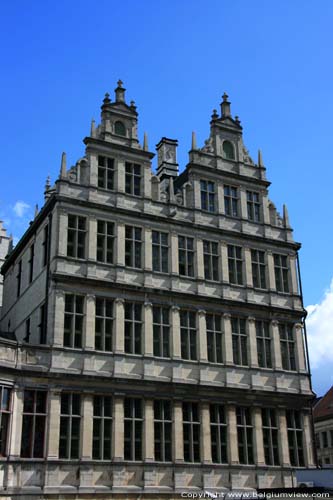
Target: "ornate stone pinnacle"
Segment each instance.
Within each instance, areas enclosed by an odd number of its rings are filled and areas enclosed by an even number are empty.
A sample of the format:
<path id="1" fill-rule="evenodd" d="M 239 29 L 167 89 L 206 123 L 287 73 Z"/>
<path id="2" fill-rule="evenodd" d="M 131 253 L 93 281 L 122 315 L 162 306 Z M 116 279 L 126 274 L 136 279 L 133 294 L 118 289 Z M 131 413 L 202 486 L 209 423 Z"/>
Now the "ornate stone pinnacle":
<path id="1" fill-rule="evenodd" d="M 213 120 L 218 118 L 217 110 L 215 109 L 213 109 L 213 111 L 212 116 L 211 116 Z"/>
<path id="2" fill-rule="evenodd" d="M 104 104 L 108 104 L 111 103 L 110 95 L 111 94 L 107 93 L 106 92 L 105 97 L 103 101 Z"/>
<path id="3" fill-rule="evenodd" d="M 117 83 L 118 87 L 120 87 L 121 88 L 123 84 L 123 82 L 120 78 Z"/>
<path id="4" fill-rule="evenodd" d="M 226 93 L 225 91 L 222 97 L 223 101 L 223 102 L 227 102 L 228 101 L 228 97 L 229 97 Z"/>

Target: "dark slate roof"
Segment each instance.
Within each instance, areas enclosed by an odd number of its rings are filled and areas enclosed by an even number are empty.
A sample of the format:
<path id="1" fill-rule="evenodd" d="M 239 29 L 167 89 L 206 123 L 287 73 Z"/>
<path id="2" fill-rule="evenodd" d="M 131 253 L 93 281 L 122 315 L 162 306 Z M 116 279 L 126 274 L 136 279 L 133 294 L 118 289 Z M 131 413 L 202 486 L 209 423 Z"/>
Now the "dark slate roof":
<path id="1" fill-rule="evenodd" d="M 314 407 L 313 411 L 314 419 L 315 420 L 321 420 L 327 418 L 333 418 L 333 385 L 329 390 L 319 401 Z"/>

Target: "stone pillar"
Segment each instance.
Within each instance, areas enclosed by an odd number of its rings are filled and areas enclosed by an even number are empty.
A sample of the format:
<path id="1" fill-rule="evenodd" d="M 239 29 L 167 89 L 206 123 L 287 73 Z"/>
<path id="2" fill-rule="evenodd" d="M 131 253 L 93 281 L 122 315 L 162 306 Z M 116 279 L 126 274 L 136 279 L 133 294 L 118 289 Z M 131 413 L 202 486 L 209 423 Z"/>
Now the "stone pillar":
<path id="1" fill-rule="evenodd" d="M 251 249 L 248 247 L 244 247 L 244 254 L 245 274 L 245 285 L 252 288 L 253 286 L 252 266 Z"/>
<path id="2" fill-rule="evenodd" d="M 88 161 L 90 166 L 90 185 L 96 187 L 97 187 L 98 183 L 98 155 L 94 154 L 90 154 L 89 157 Z"/>
<path id="3" fill-rule="evenodd" d="M 88 225 L 89 223 L 88 240 L 88 259 L 94 261 L 96 261 L 97 257 L 97 221 L 96 217 L 90 215 Z"/>
<path id="4" fill-rule="evenodd" d="M 270 322 L 270 327 L 271 335 L 273 343 L 273 350 L 274 368 L 280 370 L 282 369 L 282 361 L 281 354 L 280 337 L 278 323 L 278 321 L 274 320 Z"/>
<path id="5" fill-rule="evenodd" d="M 194 191 L 194 208 L 197 209 L 201 209 L 201 196 L 200 187 L 200 183 L 199 179 L 195 178 L 193 179 Z"/>
<path id="6" fill-rule="evenodd" d="M 171 332 L 172 346 L 172 350 L 171 354 L 173 359 L 181 359 L 181 347 L 180 324 L 180 308 L 177 306 L 172 306 L 171 311 Z"/>
<path id="7" fill-rule="evenodd" d="M 65 294 L 63 290 L 56 289 L 54 292 L 55 296 L 55 302 L 54 325 L 54 331 L 53 346 L 63 346 L 64 326 L 65 299 Z"/>
<path id="8" fill-rule="evenodd" d="M 48 460 L 58 459 L 59 455 L 59 445 L 60 423 L 61 399 L 61 392 L 58 390 L 53 388 L 49 390 L 48 401 L 47 437 L 46 450 L 46 455 Z"/>
<path id="9" fill-rule="evenodd" d="M 150 462 L 154 461 L 155 456 L 154 449 L 154 405 L 153 400 L 145 400 L 144 426 L 144 462 Z"/>
<path id="10" fill-rule="evenodd" d="M 124 354 L 124 336 L 125 334 L 124 329 L 125 317 L 124 304 L 124 300 L 120 298 L 116 298 L 114 302 L 115 311 L 114 326 L 114 352 L 117 354 Z"/>
<path id="11" fill-rule="evenodd" d="M 173 406 L 173 433 L 172 435 L 173 443 L 174 462 L 184 462 L 184 453 L 183 430 L 183 420 L 182 401 L 175 400 Z"/>
<path id="12" fill-rule="evenodd" d="M 201 418 L 201 424 L 200 429 L 201 437 L 200 435 L 201 455 L 201 459 L 202 463 L 207 464 L 212 463 L 211 442 L 210 419 L 210 407 L 208 402 L 202 402 L 200 406 Z"/>
<path id="13" fill-rule="evenodd" d="M 270 225 L 270 218 L 268 202 L 268 197 L 266 191 L 262 191 L 262 206 L 263 220 L 264 224 Z"/>
<path id="14" fill-rule="evenodd" d="M 121 193 L 125 193 L 125 162 L 123 159 L 119 159 L 115 161 L 116 167 L 115 177 L 116 183 L 115 181 L 116 186 L 116 190 Z"/>
<path id="15" fill-rule="evenodd" d="M 222 282 L 225 283 L 229 283 L 229 276 L 228 257 L 228 252 L 227 245 L 225 242 L 221 242 L 220 247 L 220 255 L 222 270 Z"/>
<path id="16" fill-rule="evenodd" d="M 151 272 L 152 270 L 152 231 L 151 229 L 146 227 L 145 229 L 144 227 L 144 270 L 147 271 Z"/>
<path id="17" fill-rule="evenodd" d="M 196 273 L 197 279 L 202 280 L 206 279 L 205 278 L 204 267 L 203 244 L 203 240 L 201 239 L 197 239 L 196 242 Z"/>
<path id="18" fill-rule="evenodd" d="M 10 438 L 9 443 L 9 449 L 8 453 L 10 458 L 14 459 L 20 457 L 21 449 L 21 444 L 23 412 L 24 390 L 20 387 L 14 387 L 12 393 L 12 421 Z"/>
<path id="19" fill-rule="evenodd" d="M 153 307 L 151 302 L 145 302 L 144 305 L 144 354 L 147 356 L 153 356 Z"/>
<path id="20" fill-rule="evenodd" d="M 297 278 L 296 263 L 296 256 L 289 256 L 290 277 L 291 286 L 290 289 L 291 293 L 296 294 L 294 295 L 299 295 L 298 282 Z"/>
<path id="21" fill-rule="evenodd" d="M 268 279 L 268 286 L 270 291 L 276 291 L 275 273 L 274 266 L 274 261 L 273 254 L 271 251 L 267 251 L 267 259 Z"/>
<path id="22" fill-rule="evenodd" d="M 278 420 L 280 436 L 279 443 L 279 449 L 281 466 L 286 467 L 290 467 L 290 459 L 289 450 L 288 437 L 287 428 L 286 411 L 282 409 L 278 409 Z"/>
<path id="23" fill-rule="evenodd" d="M 298 323 L 297 323 L 293 325 L 294 333 L 294 337 L 296 341 L 296 349 L 297 355 L 296 360 L 297 358 L 296 364 L 298 371 L 301 372 L 306 373 L 306 368 L 305 351 L 303 337 L 303 331 L 302 324 Z"/>
<path id="24" fill-rule="evenodd" d="M 247 206 L 246 190 L 244 187 L 240 187 L 239 192 L 240 190 L 240 204 L 241 218 L 244 219 L 248 219 Z"/>
<path id="25" fill-rule="evenodd" d="M 85 327 L 85 344 L 84 346 L 86 350 L 95 350 L 95 322 L 96 308 L 95 295 L 88 294 L 86 297 L 86 304 Z"/>
<path id="26" fill-rule="evenodd" d="M 222 215 L 226 214 L 225 213 L 224 200 L 224 189 L 223 184 L 219 183 L 218 182 L 217 189 L 217 199 L 218 213 Z"/>
<path id="27" fill-rule="evenodd" d="M 264 445 L 263 440 L 262 417 L 261 407 L 254 407 L 252 411 L 253 424 L 254 428 L 254 451 L 255 461 L 256 465 L 260 466 L 265 465 Z"/>
<path id="28" fill-rule="evenodd" d="M 308 413 L 304 413 L 303 418 L 304 437 L 304 441 L 305 463 L 306 467 L 315 467 L 314 446 L 314 442 L 311 423 L 311 416 L 310 412 Z"/>
<path id="29" fill-rule="evenodd" d="M 178 237 L 177 233 L 172 232 L 171 235 L 171 271 L 173 275 L 179 275 L 179 269 L 178 248 Z"/>
<path id="30" fill-rule="evenodd" d="M 258 355 L 257 346 L 256 331 L 255 318 L 251 317 L 248 317 L 247 322 L 247 328 L 249 343 L 249 347 L 248 352 L 249 350 L 249 363 L 250 367 L 254 368 L 258 368 Z"/>
<path id="31" fill-rule="evenodd" d="M 68 215 L 65 211 L 61 210 L 59 210 L 59 234 L 62 237 L 58 239 L 58 250 L 59 256 L 67 256 L 67 241 L 68 219 Z"/>
<path id="32" fill-rule="evenodd" d="M 199 309 L 197 319 L 198 323 L 199 345 L 199 360 L 202 362 L 208 362 L 207 341 L 206 316 L 206 311 L 204 310 L 200 310 Z"/>
<path id="33" fill-rule="evenodd" d="M 125 263 L 125 225 L 122 223 L 118 223 L 117 226 L 117 231 L 116 246 L 117 250 L 116 255 L 116 262 L 117 266 L 121 266 L 124 267 Z"/>
<path id="34" fill-rule="evenodd" d="M 151 199 L 151 178 L 152 176 L 151 167 L 149 163 L 143 165 L 143 194 L 145 198 Z"/>
<path id="35" fill-rule="evenodd" d="M 82 422 L 82 460 L 92 460 L 93 440 L 93 396 L 90 394 L 84 394 L 82 404 L 82 415 L 83 413 Z"/>
<path id="36" fill-rule="evenodd" d="M 224 314 L 223 315 L 223 350 L 225 358 L 225 364 L 228 365 L 233 365 L 233 359 L 232 338 L 231 315 L 227 313 L 226 313 Z"/>
<path id="37" fill-rule="evenodd" d="M 228 464 L 233 465 L 239 464 L 238 438 L 237 432 L 236 409 L 234 405 L 227 405 L 227 421 L 228 427 L 227 425 L 228 439 Z"/>
<path id="38" fill-rule="evenodd" d="M 124 400 L 122 396 L 116 395 L 113 400 L 113 457 L 113 461 L 118 462 L 124 460 Z"/>

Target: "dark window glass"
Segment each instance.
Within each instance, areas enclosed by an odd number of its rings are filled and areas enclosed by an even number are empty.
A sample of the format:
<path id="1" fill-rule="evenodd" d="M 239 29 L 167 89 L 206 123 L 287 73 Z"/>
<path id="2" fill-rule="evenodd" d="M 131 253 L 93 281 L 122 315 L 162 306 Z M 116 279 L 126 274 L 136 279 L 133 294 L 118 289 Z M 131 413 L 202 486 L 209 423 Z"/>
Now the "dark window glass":
<path id="1" fill-rule="evenodd" d="M 265 321 L 261 321 L 257 320 L 256 323 L 256 338 L 257 342 L 258 362 L 259 366 L 265 368 L 272 368 L 271 342 L 271 336 L 269 327 L 269 323 Z"/>
<path id="2" fill-rule="evenodd" d="M 169 253 L 168 234 L 156 231 L 152 231 L 152 253 L 153 267 L 153 271 L 158 272 L 163 272 L 168 273 L 168 257 Z"/>
<path id="3" fill-rule="evenodd" d="M 67 255 L 71 257 L 83 259 L 85 258 L 86 236 L 86 217 L 83 217 L 69 214 L 68 217 L 67 243 Z"/>
<path id="4" fill-rule="evenodd" d="M 114 161 L 112 158 L 108 158 L 103 156 L 98 156 L 98 187 L 110 190 L 114 190 Z"/>
<path id="5" fill-rule="evenodd" d="M 210 212 L 215 212 L 215 183 L 210 181 L 201 180 L 200 182 L 201 196 L 201 209 Z"/>
<path id="6" fill-rule="evenodd" d="M 200 424 L 198 404 L 197 403 L 193 403 L 183 402 L 183 428 L 184 450 L 184 460 L 187 462 L 200 462 Z"/>
<path id="7" fill-rule="evenodd" d="M 237 429 L 238 440 L 239 460 L 240 464 L 254 464 L 253 449 L 253 427 L 252 425 L 250 409 L 246 408 L 239 407 L 236 409 Z"/>
<path id="8" fill-rule="evenodd" d="M 233 359 L 235 364 L 244 366 L 248 365 L 247 345 L 248 339 L 247 341 L 248 336 L 247 336 L 245 319 L 233 317 L 231 320 L 232 332 Z"/>
<path id="9" fill-rule="evenodd" d="M 225 214 L 229 216 L 236 217 L 238 216 L 238 189 L 237 187 L 225 185 L 224 188 L 224 202 Z"/>
<path id="10" fill-rule="evenodd" d="M 20 260 L 17 265 L 17 273 L 16 277 L 17 285 L 17 297 L 19 297 L 21 292 L 21 287 L 22 269 L 22 261 Z"/>
<path id="11" fill-rule="evenodd" d="M 29 390 L 25 390 L 24 393 L 23 416 L 22 425 L 21 452 L 21 457 L 26 458 L 44 458 L 45 433 L 47 408 L 46 410 L 47 398 L 47 391 Z"/>
<path id="12" fill-rule="evenodd" d="M 232 284 L 243 285 L 243 278 L 242 269 L 243 265 L 242 252 L 242 248 L 237 246 L 232 245 L 228 245 L 228 256 L 229 278 L 229 282 Z"/>
<path id="13" fill-rule="evenodd" d="M 83 331 L 84 309 L 84 297 L 82 296 L 71 294 L 65 294 L 65 306 L 64 329 L 64 346 L 69 347 L 78 348 L 82 348 Z"/>
<path id="14" fill-rule="evenodd" d="M 247 209 L 248 219 L 251 221 L 256 222 L 260 222 L 260 203 L 259 192 L 248 191 L 246 192 L 247 198 Z"/>
<path id="15" fill-rule="evenodd" d="M 180 236 L 178 237 L 179 257 L 179 275 L 194 277 L 194 239 L 188 237 Z"/>
<path id="16" fill-rule="evenodd" d="M 142 460 L 142 434 L 143 424 L 142 403 L 142 399 L 132 398 L 125 398 L 124 403 L 124 456 L 125 460 L 133 461 Z"/>
<path id="17" fill-rule="evenodd" d="M 111 460 L 112 456 L 112 398 L 109 396 L 94 396 L 94 400 L 93 405 L 94 405 L 93 420 L 93 459 L 102 460 Z"/>
<path id="18" fill-rule="evenodd" d="M 140 196 L 141 192 L 141 166 L 137 164 L 134 164 L 126 162 L 125 165 L 125 191 L 127 194 L 131 194 L 136 196 Z"/>
<path id="19" fill-rule="evenodd" d="M 163 462 L 172 460 L 172 445 L 171 441 L 172 431 L 172 425 L 171 402 L 167 400 L 154 400 L 154 437 L 155 459 L 157 461 L 163 461 Z"/>
<path id="20" fill-rule="evenodd" d="M 113 263 L 114 255 L 114 225 L 112 222 L 97 220 L 97 261 L 105 263 Z"/>
<path id="21" fill-rule="evenodd" d="M 204 263 L 204 267 L 205 279 L 209 280 L 218 281 L 219 279 L 219 271 L 218 266 L 219 262 L 218 251 L 218 246 L 217 242 L 214 242 L 205 240 L 203 241 Z"/>
<path id="22" fill-rule="evenodd" d="M 251 250 L 252 267 L 252 271 L 253 283 L 254 288 L 259 288 L 263 289 L 267 288 L 266 283 L 266 273 L 265 254 L 263 251 L 255 250 Z"/>
<path id="23" fill-rule="evenodd" d="M 142 268 L 142 240 L 141 235 L 142 231 L 141 228 L 129 226 L 125 226 L 125 265 L 129 267 L 136 268 Z"/>
<path id="24" fill-rule="evenodd" d="M 155 306 L 153 308 L 153 333 L 154 355 L 160 357 L 170 357 L 170 330 L 169 307 Z"/>
<path id="25" fill-rule="evenodd" d="M 208 361 L 216 363 L 223 363 L 222 346 L 222 320 L 220 315 L 214 314 L 207 314 L 206 317 L 207 342 L 208 356 Z"/>
<path id="26" fill-rule="evenodd" d="M 96 304 L 95 327 L 95 349 L 99 350 L 108 351 L 112 351 L 112 345 L 113 317 L 113 301 L 109 299 L 98 297 L 96 297 Z"/>
<path id="27" fill-rule="evenodd" d="M 234 148 L 233 144 L 229 141 L 225 140 L 223 143 L 223 154 L 224 158 L 229 159 L 235 159 Z"/>
<path id="28" fill-rule="evenodd" d="M 303 433 L 303 429 L 302 416 L 300 412 L 295 410 L 287 410 L 286 414 L 287 420 L 288 443 L 289 445 L 290 462 L 292 466 L 298 467 L 302 467 L 305 465 L 304 458 Z"/>
<path id="29" fill-rule="evenodd" d="M 42 244 L 43 250 L 43 266 L 46 266 L 48 257 L 48 249 L 49 231 L 49 227 L 47 224 L 44 228 L 43 235 L 43 240 Z"/>
<path id="30" fill-rule="evenodd" d="M 263 435 L 264 447 L 265 461 L 266 465 L 280 465 L 278 445 L 279 444 L 278 425 L 277 421 L 276 412 L 274 409 L 262 408 L 262 421 Z"/>
<path id="31" fill-rule="evenodd" d="M 142 305 L 138 303 L 125 302 L 125 352 L 132 354 L 142 354 Z"/>
<path id="32" fill-rule="evenodd" d="M 126 136 L 126 129 L 124 123 L 120 121 L 116 121 L 114 125 L 115 134 L 118 135 L 122 136 Z"/>
<path id="33" fill-rule="evenodd" d="M 80 437 L 81 415 L 81 395 L 74 393 L 62 393 L 61 398 L 60 423 L 59 448 L 59 458 L 70 459 L 78 459 L 80 452 Z"/>
<path id="34" fill-rule="evenodd" d="M 197 360 L 197 337 L 196 320 L 196 316 L 195 312 L 186 310 L 181 310 L 180 313 L 181 339 L 181 354 L 183 359 L 193 360 Z"/>
<path id="35" fill-rule="evenodd" d="M 0 385 L 0 447 L 0 456 L 4 457 L 7 456 L 7 448 L 8 444 L 9 430 L 11 410 L 11 389 Z"/>
<path id="36" fill-rule="evenodd" d="M 217 404 L 211 404 L 210 407 L 210 419 L 211 439 L 212 461 L 215 463 L 228 463 L 227 454 L 227 426 L 225 410 L 223 405 Z"/>
<path id="37" fill-rule="evenodd" d="M 280 344 L 281 349 L 282 365 L 283 369 L 287 370 L 296 371 L 296 362 L 295 341 L 293 329 L 293 324 L 283 324 L 279 324 Z"/>
<path id="38" fill-rule="evenodd" d="M 33 243 L 30 247 L 29 252 L 29 262 L 28 260 L 29 268 L 29 283 L 31 283 L 33 279 L 34 261 L 34 245 Z"/>
<path id="39" fill-rule="evenodd" d="M 287 256 L 278 254 L 273 254 L 274 262 L 274 268 L 275 274 L 276 290 L 282 292 L 289 293 L 289 277 L 288 279 L 289 274 Z"/>

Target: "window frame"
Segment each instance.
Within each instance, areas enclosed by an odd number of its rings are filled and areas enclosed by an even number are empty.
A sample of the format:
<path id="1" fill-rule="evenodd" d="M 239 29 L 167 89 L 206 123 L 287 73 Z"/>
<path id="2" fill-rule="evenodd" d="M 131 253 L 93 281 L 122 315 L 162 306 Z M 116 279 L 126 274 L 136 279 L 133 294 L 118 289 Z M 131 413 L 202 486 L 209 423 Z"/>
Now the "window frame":
<path id="1" fill-rule="evenodd" d="M 289 272 L 289 267 L 288 256 L 283 254 L 278 254 L 274 253 L 273 256 L 274 267 L 275 281 L 276 291 L 282 293 L 290 293 Z"/>
<path id="2" fill-rule="evenodd" d="M 219 259 L 219 247 L 218 242 L 209 240 L 203 240 L 203 248 L 204 270 L 205 280 L 210 281 L 218 282 L 220 280 Z"/>
<path id="3" fill-rule="evenodd" d="M 0 388 L 0 457 L 7 457 L 8 455 L 9 442 L 12 416 L 12 387 L 1 385 Z M 7 398 L 5 399 L 3 394 L 7 394 Z"/>
<path id="4" fill-rule="evenodd" d="M 115 159 L 113 158 L 102 155 L 98 155 L 97 160 L 98 167 L 97 176 L 97 187 L 100 189 L 104 189 L 110 191 L 115 191 Z"/>
<path id="5" fill-rule="evenodd" d="M 241 246 L 227 244 L 228 260 L 228 269 L 229 283 L 233 285 L 242 286 L 244 285 L 243 266 L 243 250 Z"/>
<path id="6" fill-rule="evenodd" d="M 243 465 L 250 465 L 254 464 L 254 427 L 252 421 L 251 409 L 247 407 L 236 407 L 236 420 L 238 443 L 239 463 Z M 243 455 L 241 452 L 242 449 L 244 451 Z M 242 460 L 241 454 L 244 458 L 244 460 Z"/>
<path id="7" fill-rule="evenodd" d="M 258 363 L 259 367 L 264 368 L 273 368 L 272 343 L 272 337 L 269 322 L 264 320 L 260 320 L 256 319 L 255 323 L 256 333 L 257 350 L 258 358 Z"/>
<path id="8" fill-rule="evenodd" d="M 109 264 L 114 264 L 114 253 L 115 239 L 115 224 L 113 221 L 103 220 L 98 219 L 97 222 L 96 245 L 96 261 L 100 263 Z M 111 232 L 108 231 L 111 227 Z"/>
<path id="9" fill-rule="evenodd" d="M 246 323 L 246 319 L 232 315 L 231 319 L 232 341 L 233 359 L 233 363 L 238 366 L 249 366 L 248 345 L 248 335 Z"/>
<path id="10" fill-rule="evenodd" d="M 61 393 L 60 410 L 59 442 L 59 458 L 66 460 L 79 460 L 81 453 L 81 440 L 82 404 L 82 398 L 80 393 L 64 391 Z M 63 413 L 63 398 L 68 396 L 68 413 Z M 79 409 L 79 413 L 73 413 L 73 400 L 76 400 L 75 404 Z M 77 456 L 73 454 L 73 444 L 76 440 L 77 444 Z M 73 436 L 73 423 L 79 424 L 76 430 L 76 435 Z M 63 456 L 61 448 L 62 440 L 65 445 L 65 453 Z M 65 435 L 62 435 L 62 424 L 65 428 L 66 423 L 66 430 Z"/>
<path id="11" fill-rule="evenodd" d="M 216 213 L 216 197 L 215 182 L 208 180 L 200 179 L 200 194 L 201 206 L 201 210 L 210 213 Z M 214 188 L 211 190 L 208 188 L 210 187 Z"/>
<path id="12" fill-rule="evenodd" d="M 113 437 L 112 433 L 113 425 L 113 401 L 112 396 L 95 394 L 93 398 L 93 435 L 92 458 L 94 460 L 105 460 L 112 461 L 112 453 Z M 96 409 L 98 399 L 100 402 L 100 414 L 97 414 Z M 105 401 L 109 401 L 108 407 L 110 408 L 109 414 L 106 414 L 106 408 Z M 105 454 L 106 444 L 108 442 L 109 453 Z M 108 439 L 106 436 L 106 429 L 108 429 Z M 96 451 L 95 445 L 98 447 Z"/>
<path id="13" fill-rule="evenodd" d="M 196 312 L 191 310 L 185 309 L 180 309 L 180 330 L 181 352 L 181 357 L 183 360 L 196 361 L 198 360 L 198 348 L 197 344 L 198 340 L 197 331 L 197 323 Z M 185 319 L 185 322 L 182 320 Z"/>
<path id="14" fill-rule="evenodd" d="M 290 463 L 292 467 L 305 467 L 304 439 L 304 431 L 303 416 L 301 412 L 296 410 L 291 410 L 287 409 L 286 412 L 287 425 L 288 443 L 289 453 L 290 459 Z M 300 424 L 299 426 L 296 424 Z"/>
<path id="15" fill-rule="evenodd" d="M 152 230 L 152 268 L 153 272 L 164 273 L 169 273 L 169 234 L 162 231 Z M 166 243 L 162 241 L 166 236 Z M 157 240 L 159 241 L 154 241 L 154 239 Z"/>
<path id="16" fill-rule="evenodd" d="M 225 185 L 223 186 L 224 200 L 224 211 L 226 216 L 235 217 L 239 217 L 239 190 L 238 186 L 229 185 Z"/>
<path id="17" fill-rule="evenodd" d="M 142 187 L 143 169 L 142 165 L 135 163 L 129 162 L 125 162 L 125 194 L 126 194 L 138 197 L 142 196 Z M 137 173 L 138 169 L 140 173 Z"/>
<path id="18" fill-rule="evenodd" d="M 208 361 L 212 363 L 221 364 L 224 362 L 223 355 L 223 334 L 222 319 L 222 315 L 214 313 L 206 313 L 206 323 L 207 345 L 207 353 Z M 211 328 L 209 324 L 211 319 Z M 219 322 L 219 325 L 216 324 Z"/>
<path id="19" fill-rule="evenodd" d="M 129 301 L 125 301 L 124 314 L 124 350 L 125 354 L 139 355 L 143 355 L 143 324 L 142 303 Z M 128 312 L 130 312 L 130 317 L 126 317 Z"/>
<path id="20" fill-rule="evenodd" d="M 46 426 L 48 413 L 48 394 L 47 390 L 25 388 L 23 398 L 22 421 L 22 430 L 21 439 L 20 458 L 44 458 L 45 456 L 46 440 L 47 430 Z M 26 398 L 29 392 L 33 394 L 32 405 L 32 411 L 28 411 L 25 409 L 26 403 L 27 405 Z M 38 398 L 41 393 L 44 399 L 43 403 L 44 411 L 38 411 Z M 37 454 L 36 449 L 36 439 L 41 438 L 40 454 Z M 24 452 L 24 438 L 25 432 L 27 432 L 28 444 L 26 448 L 27 453 Z"/>
<path id="21" fill-rule="evenodd" d="M 253 287 L 258 289 L 265 290 L 267 289 L 266 262 L 266 256 L 264 251 L 256 249 L 251 249 L 251 261 L 252 273 Z"/>
<path id="22" fill-rule="evenodd" d="M 195 276 L 195 249 L 194 238 L 188 236 L 178 235 L 178 258 L 179 274 L 180 276 L 194 278 Z"/>
<path id="23" fill-rule="evenodd" d="M 160 462 L 172 462 L 172 424 L 173 420 L 172 415 L 172 404 L 171 400 L 163 399 L 154 399 L 154 453 L 155 461 Z M 159 415 L 157 415 L 157 406 L 159 406 Z M 161 439 L 156 439 L 158 434 Z M 168 409 L 165 408 L 169 405 Z"/>
<path id="24" fill-rule="evenodd" d="M 200 453 L 200 428 L 201 424 L 200 417 L 200 408 L 198 402 L 183 402 L 182 406 L 183 422 L 183 435 L 184 461 L 190 463 L 196 463 L 200 462 L 201 458 Z M 186 421 L 185 419 L 185 414 L 189 415 Z M 186 407 L 188 409 L 185 411 Z M 187 456 L 189 458 L 187 461 Z"/>
<path id="25" fill-rule="evenodd" d="M 153 350 L 154 356 L 164 358 L 170 358 L 170 335 L 171 331 L 170 310 L 168 306 L 153 305 Z M 165 315 L 167 315 L 167 322 L 165 322 Z"/>
<path id="26" fill-rule="evenodd" d="M 83 339 L 85 323 L 85 296 L 73 293 L 65 293 L 64 323 L 63 346 L 75 349 L 82 349 L 83 345 Z M 72 297 L 73 303 L 73 310 L 66 310 L 66 301 L 69 300 L 69 297 Z M 77 312 L 77 299 L 82 300 L 82 312 Z M 66 318 L 71 316 L 70 325 L 69 331 L 70 332 L 66 333 Z M 79 331 L 77 329 L 77 321 L 81 323 Z M 66 340 L 66 335 L 70 336 L 67 342 Z M 76 341 L 79 339 L 79 342 Z"/>
<path id="27" fill-rule="evenodd" d="M 211 441 L 211 445 L 212 463 L 228 464 L 228 433 L 227 414 L 225 406 L 222 404 L 215 403 L 210 405 L 210 421 Z"/>
<path id="28" fill-rule="evenodd" d="M 276 411 L 274 408 L 261 408 L 262 416 L 262 427 L 263 433 L 264 451 L 265 461 L 266 465 L 273 466 L 280 466 L 279 445 L 279 426 Z"/>
<path id="29" fill-rule="evenodd" d="M 114 303 L 113 299 L 106 297 L 100 296 L 96 296 L 95 301 L 95 350 L 106 352 L 113 352 L 113 339 L 114 317 Z M 96 339 L 100 338 L 100 342 L 99 347 Z M 111 315 L 112 316 L 108 315 L 108 311 L 111 311 Z M 99 314 L 99 305 L 101 310 L 101 314 Z M 98 324 L 102 327 L 99 330 Z"/>
<path id="30" fill-rule="evenodd" d="M 87 217 L 82 215 L 72 214 L 68 213 L 67 236 L 67 257 L 83 260 L 86 259 L 87 235 L 88 234 L 87 227 Z M 70 225 L 71 220 L 75 223 L 75 227 Z M 80 227 L 80 224 L 84 225 L 84 229 Z"/>
<path id="31" fill-rule="evenodd" d="M 142 227 L 135 226 L 125 225 L 125 266 L 129 268 L 136 269 L 142 269 L 142 234 L 143 230 Z"/>
<path id="32" fill-rule="evenodd" d="M 124 399 L 124 459 L 127 461 L 143 461 L 143 426 L 144 422 L 143 413 L 143 400 L 140 398 L 129 397 Z M 130 407 L 130 415 L 126 416 L 127 405 L 129 401 Z M 125 447 L 128 441 L 130 446 L 129 450 Z M 139 416 L 136 415 L 138 409 Z M 138 403 L 138 407 L 136 407 L 136 403 Z M 126 453 L 130 451 L 129 455 Z"/>
<path id="33" fill-rule="evenodd" d="M 248 220 L 252 222 L 259 223 L 261 222 L 261 207 L 260 194 L 258 191 L 254 191 L 246 190 L 247 210 L 247 214 Z"/>
<path id="34" fill-rule="evenodd" d="M 280 323 L 279 321 L 278 327 L 279 331 L 280 345 L 281 353 L 282 369 L 288 371 L 297 371 L 296 348 L 296 342 L 293 325 L 292 323 Z"/>

